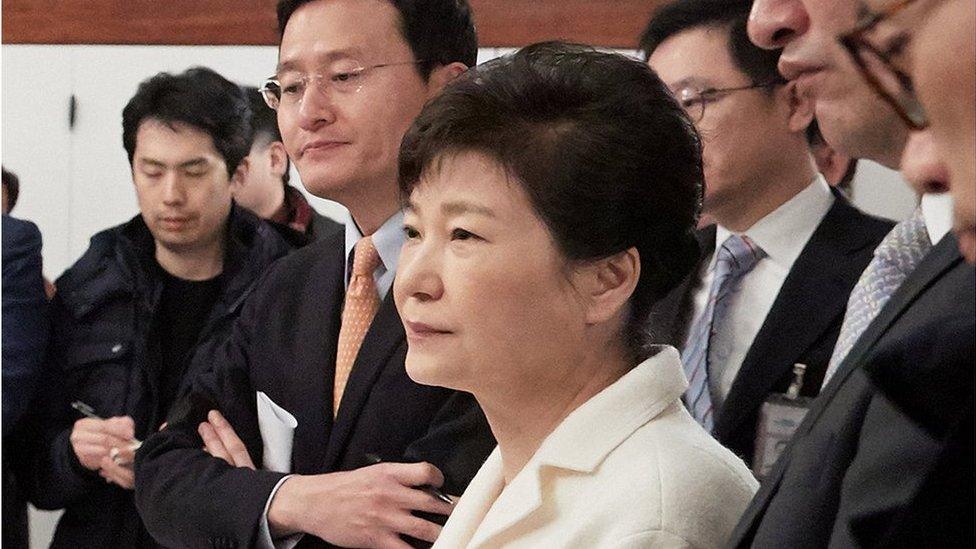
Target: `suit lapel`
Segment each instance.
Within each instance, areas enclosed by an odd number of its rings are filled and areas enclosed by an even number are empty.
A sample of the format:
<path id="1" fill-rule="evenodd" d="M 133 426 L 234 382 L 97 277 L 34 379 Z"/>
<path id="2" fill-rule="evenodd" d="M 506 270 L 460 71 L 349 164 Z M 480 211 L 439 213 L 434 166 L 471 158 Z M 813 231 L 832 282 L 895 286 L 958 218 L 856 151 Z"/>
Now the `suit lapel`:
<path id="1" fill-rule="evenodd" d="M 343 450 L 359 415 L 362 411 L 374 383 L 376 379 L 388 364 L 390 357 L 405 341 L 405 332 L 393 300 L 393 293 L 391 289 L 382 303 L 366 334 L 347 383 L 330 438 L 325 462 L 328 468 L 333 467 Z M 333 363 L 335 355 L 333 351 Z"/>
<path id="2" fill-rule="evenodd" d="M 715 434 L 719 440 L 727 440 L 762 403 L 778 381 L 787 373 L 809 347 L 817 341 L 844 312 L 850 291 L 863 268 L 849 257 L 876 243 L 871 238 L 854 230 L 858 212 L 839 197 L 828 212 L 793 265 L 762 326 L 749 349 L 716 421 Z"/>
<path id="3" fill-rule="evenodd" d="M 321 269 L 313 276 L 322 282 L 309 285 L 310 295 L 303 296 L 303 300 L 308 303 L 308 320 L 295 327 L 295 337 L 305 349 L 301 355 L 305 359 L 297 361 L 283 383 L 293 395 L 286 401 L 294 408 L 293 412 L 299 419 L 294 438 L 293 471 L 300 473 L 320 472 L 325 456 L 329 435 L 333 428 L 332 405 L 332 391 L 337 341 L 344 294 L 344 246 L 341 238 L 331 238 L 324 253 L 330 257 L 320 263 Z"/>
<path id="4" fill-rule="evenodd" d="M 956 240 L 950 233 L 940 241 L 898 289 L 887 304 L 862 335 L 821 394 L 794 436 L 794 441 L 809 433 L 846 379 L 860 364 L 862 359 L 889 328 L 910 306 L 921 293 L 937 281 L 943 274 L 961 261 Z M 791 457 L 791 444 L 762 486 L 732 536 L 731 545 L 737 546 L 747 541 L 772 498 L 777 492 Z"/>
<path id="5" fill-rule="evenodd" d="M 496 547 L 498 543 L 491 543 L 492 539 L 523 520 L 542 505 L 542 488 L 538 463 L 529 462 L 525 469 L 518 474 L 509 485 L 505 487 L 493 504 L 471 540 L 470 547 Z"/>

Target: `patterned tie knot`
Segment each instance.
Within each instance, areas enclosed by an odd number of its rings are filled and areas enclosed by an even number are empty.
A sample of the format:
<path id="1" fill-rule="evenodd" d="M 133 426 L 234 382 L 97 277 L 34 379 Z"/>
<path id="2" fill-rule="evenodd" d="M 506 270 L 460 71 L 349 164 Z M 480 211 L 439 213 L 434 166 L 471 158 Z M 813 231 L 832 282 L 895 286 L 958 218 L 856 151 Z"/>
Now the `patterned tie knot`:
<path id="1" fill-rule="evenodd" d="M 741 275 L 747 273 L 755 266 L 757 262 L 765 256 L 765 252 L 745 235 L 732 235 L 724 241 L 717 252 L 716 265 L 716 277 L 722 277 L 730 275 Z"/>
<path id="2" fill-rule="evenodd" d="M 352 273 L 353 276 L 372 276 L 377 267 L 381 264 L 381 260 L 377 250 L 372 241 L 372 236 L 365 236 L 355 246 Z"/>
<path id="3" fill-rule="evenodd" d="M 917 208 L 909 218 L 894 227 L 875 250 L 874 255 L 883 265 L 905 274 L 912 272 L 918 263 L 931 247 L 931 241 L 928 234 L 921 208 Z"/>

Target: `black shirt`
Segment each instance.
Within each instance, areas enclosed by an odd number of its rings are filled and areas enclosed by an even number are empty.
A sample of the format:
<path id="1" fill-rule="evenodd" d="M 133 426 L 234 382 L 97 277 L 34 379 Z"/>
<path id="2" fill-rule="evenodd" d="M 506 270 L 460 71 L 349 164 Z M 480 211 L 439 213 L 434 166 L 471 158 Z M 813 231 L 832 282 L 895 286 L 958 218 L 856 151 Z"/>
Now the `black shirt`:
<path id="1" fill-rule="evenodd" d="M 165 417 L 176 397 L 191 358 L 190 352 L 195 346 L 207 321 L 222 287 L 222 275 L 203 281 L 194 281 L 177 278 L 159 267 L 158 272 L 163 285 L 155 320 L 157 338 L 160 354 L 159 382 L 160 396 L 158 403 L 157 417 Z"/>

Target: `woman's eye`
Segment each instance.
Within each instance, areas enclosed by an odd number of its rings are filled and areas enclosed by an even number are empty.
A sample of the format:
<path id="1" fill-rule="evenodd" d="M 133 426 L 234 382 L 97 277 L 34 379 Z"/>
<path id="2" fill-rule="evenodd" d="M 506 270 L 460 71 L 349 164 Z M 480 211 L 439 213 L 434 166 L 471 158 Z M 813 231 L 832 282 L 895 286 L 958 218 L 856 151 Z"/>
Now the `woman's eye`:
<path id="1" fill-rule="evenodd" d="M 404 233 L 408 239 L 415 239 L 419 237 L 421 233 L 414 228 L 410 226 L 403 226 Z"/>

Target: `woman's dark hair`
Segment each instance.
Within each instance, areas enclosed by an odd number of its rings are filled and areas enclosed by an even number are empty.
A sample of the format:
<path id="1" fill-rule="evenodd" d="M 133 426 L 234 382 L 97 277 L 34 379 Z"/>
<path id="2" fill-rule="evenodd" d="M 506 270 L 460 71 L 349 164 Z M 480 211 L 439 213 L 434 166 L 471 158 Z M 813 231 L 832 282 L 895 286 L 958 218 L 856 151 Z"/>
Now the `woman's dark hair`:
<path id="1" fill-rule="evenodd" d="M 388 0 L 399 11 L 401 27 L 400 29 L 416 60 L 423 61 L 417 65 L 422 78 L 426 81 L 434 68 L 456 62 L 462 63 L 466 66 L 471 67 L 477 64 L 478 42 L 473 18 L 467 0 Z M 279 36 L 282 36 L 289 20 L 295 11 L 302 6 L 316 0 L 280 0 L 277 6 L 277 13 Z"/>
<path id="2" fill-rule="evenodd" d="M 138 130 L 143 120 L 152 119 L 170 125 L 182 122 L 210 135 L 215 148 L 225 161 L 229 176 L 232 177 L 242 159 L 249 154 L 251 134 L 251 112 L 244 92 L 236 85 L 210 69 L 202 67 L 194 67 L 180 74 L 160 73 L 140 84 L 136 94 L 123 109 L 123 143 L 131 166 L 134 155 Z"/>
<path id="3" fill-rule="evenodd" d="M 678 285 L 698 261 L 699 249 L 694 233 L 704 190 L 699 138 L 684 111 L 674 101 L 662 82 L 644 63 L 616 54 L 599 52 L 587 46 L 552 42 L 529 45 L 516 53 L 489 62 L 469 71 L 426 106 L 402 141 L 399 166 L 400 195 L 406 199 L 423 176 L 445 155 L 475 151 L 496 160 L 526 192 L 533 208 L 547 226 L 558 248 L 570 260 L 598 260 L 635 247 L 641 257 L 641 275 L 631 300 L 631 314 L 626 327 L 628 342 L 637 359 L 646 356 L 646 320 L 652 305 Z"/>

